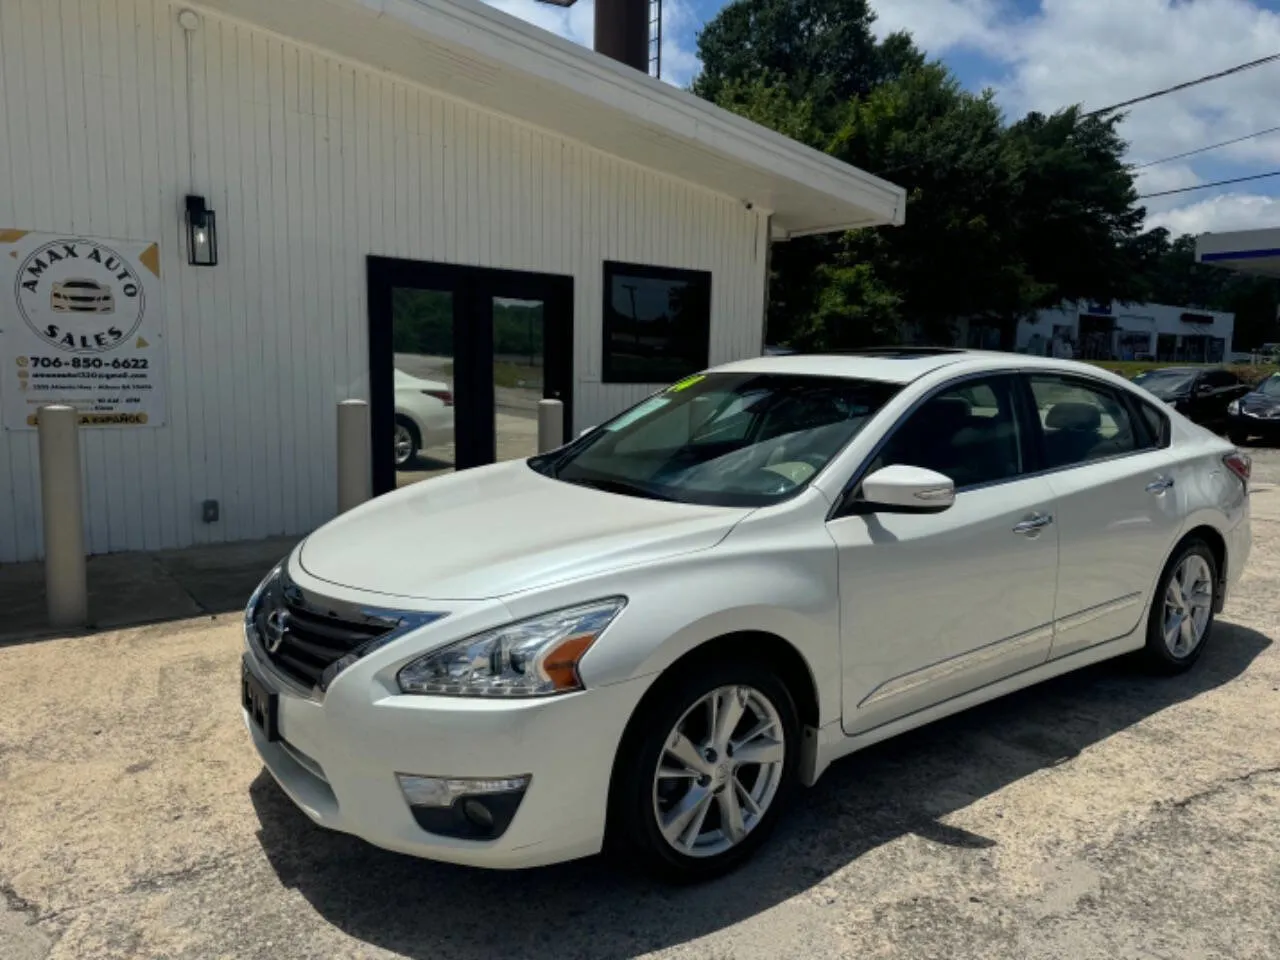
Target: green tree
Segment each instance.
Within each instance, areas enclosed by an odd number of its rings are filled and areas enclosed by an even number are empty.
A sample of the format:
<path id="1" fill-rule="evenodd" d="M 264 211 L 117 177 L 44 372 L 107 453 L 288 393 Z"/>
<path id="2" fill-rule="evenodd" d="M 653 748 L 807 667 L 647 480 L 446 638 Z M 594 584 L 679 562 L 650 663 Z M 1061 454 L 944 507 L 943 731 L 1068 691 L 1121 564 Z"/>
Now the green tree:
<path id="1" fill-rule="evenodd" d="M 869 30 L 873 17 L 863 0 L 840 4 L 806 0 L 739 0 L 716 17 L 698 39 L 706 70 L 694 88 L 720 105 L 905 187 L 909 193 L 905 227 L 855 231 L 843 237 L 816 237 L 774 245 L 769 306 L 769 339 L 812 349 L 897 339 L 909 330 L 929 339 L 946 339 L 957 319 L 979 320 L 1000 328 L 1005 346 L 1011 346 L 1017 319 L 1066 299 L 1132 299 L 1143 256 L 1138 237 L 1142 219 L 1117 128 L 1120 119 L 1083 118 L 1075 107 L 1049 115 L 1032 114 L 1008 126 L 990 93 L 971 94 L 939 63 L 926 64 L 907 36 L 898 35 L 878 44 Z"/>
<path id="2" fill-rule="evenodd" d="M 895 33 L 877 43 L 871 29 L 875 16 L 866 0 L 738 0 L 723 7 L 698 36 L 698 51 L 703 69 L 693 85 L 695 93 L 719 103 L 730 86 L 769 77 L 785 86 L 793 100 L 810 99 L 820 110 L 865 94 L 882 83 L 923 64 L 925 59 L 905 33 Z"/>

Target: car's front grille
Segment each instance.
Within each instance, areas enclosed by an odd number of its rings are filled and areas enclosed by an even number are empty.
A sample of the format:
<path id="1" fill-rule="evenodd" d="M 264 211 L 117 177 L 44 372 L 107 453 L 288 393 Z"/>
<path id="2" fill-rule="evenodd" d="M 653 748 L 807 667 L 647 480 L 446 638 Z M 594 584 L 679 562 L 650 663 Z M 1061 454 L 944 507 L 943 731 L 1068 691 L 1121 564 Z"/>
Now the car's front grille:
<path id="1" fill-rule="evenodd" d="M 268 655 L 279 667 L 292 676 L 310 685 L 318 684 L 325 668 L 343 656 L 356 650 L 367 642 L 381 637 L 392 629 L 392 625 L 382 624 L 354 623 L 320 615 L 285 604 L 288 616 L 280 645 L 275 652 L 268 651 Z"/>
<path id="2" fill-rule="evenodd" d="M 359 655 L 367 644 L 387 635 L 397 626 L 396 621 L 375 617 L 359 620 L 343 617 L 303 598 L 299 591 L 284 588 L 264 590 L 253 616 L 256 638 L 263 653 L 276 669 L 309 689 L 320 685 L 325 669 L 348 654 Z"/>

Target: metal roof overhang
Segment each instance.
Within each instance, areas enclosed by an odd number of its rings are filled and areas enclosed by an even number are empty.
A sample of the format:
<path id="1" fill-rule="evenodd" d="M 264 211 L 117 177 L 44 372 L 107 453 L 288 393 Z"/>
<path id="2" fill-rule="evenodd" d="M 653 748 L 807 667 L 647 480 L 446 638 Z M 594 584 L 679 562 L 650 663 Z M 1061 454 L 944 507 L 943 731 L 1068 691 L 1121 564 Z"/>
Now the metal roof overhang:
<path id="1" fill-rule="evenodd" d="M 1245 273 L 1280 278 L 1280 228 L 1272 229 L 1203 234 L 1196 239 L 1196 261 Z"/>
<path id="2" fill-rule="evenodd" d="M 688 181 L 772 214 L 775 238 L 904 222 L 906 200 L 904 189 L 719 108 L 699 98 L 473 0 L 197 0 L 192 6 L 228 16 L 421 84 L 443 94 L 582 143 L 652 170 Z"/>

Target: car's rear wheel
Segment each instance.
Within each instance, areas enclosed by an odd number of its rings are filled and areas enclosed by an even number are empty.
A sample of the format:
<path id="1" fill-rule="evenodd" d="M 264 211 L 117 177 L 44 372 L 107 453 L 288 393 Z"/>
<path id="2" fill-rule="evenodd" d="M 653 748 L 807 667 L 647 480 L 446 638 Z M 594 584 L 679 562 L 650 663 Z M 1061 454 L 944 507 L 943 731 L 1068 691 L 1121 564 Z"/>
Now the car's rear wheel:
<path id="1" fill-rule="evenodd" d="M 1190 540 L 1180 546 L 1164 570 L 1151 607 L 1145 655 L 1149 665 L 1162 672 L 1179 672 L 1190 668 L 1201 655 L 1212 630 L 1218 580 L 1217 562 L 1211 548 L 1201 540 Z"/>
<path id="2" fill-rule="evenodd" d="M 799 751 L 799 723 L 792 695 L 774 672 L 759 664 L 746 662 L 737 664 L 701 663 L 663 680 L 634 717 L 618 753 L 611 799 L 610 832 L 615 850 L 647 870 L 673 882 L 694 882 L 718 876 L 740 865 L 759 847 L 776 821 L 795 783 Z"/>
<path id="3" fill-rule="evenodd" d="M 395 464 L 397 468 L 406 466 L 416 457 L 420 446 L 420 440 L 416 426 L 405 417 L 397 417 L 395 421 L 394 436 Z"/>

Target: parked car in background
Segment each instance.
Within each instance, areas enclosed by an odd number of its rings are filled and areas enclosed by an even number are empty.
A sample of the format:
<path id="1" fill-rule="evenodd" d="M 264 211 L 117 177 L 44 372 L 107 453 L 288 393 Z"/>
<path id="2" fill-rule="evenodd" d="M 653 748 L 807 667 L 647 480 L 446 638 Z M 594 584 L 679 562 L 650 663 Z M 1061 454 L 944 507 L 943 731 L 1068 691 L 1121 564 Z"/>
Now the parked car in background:
<path id="1" fill-rule="evenodd" d="M 1272 445 L 1280 444 L 1280 374 L 1273 374 L 1240 399 L 1232 402 L 1228 408 L 1228 432 L 1233 443 L 1244 444 L 1255 438 L 1260 438 L 1265 443 Z"/>
<path id="2" fill-rule="evenodd" d="M 1145 371 L 1134 377 L 1133 382 L 1172 406 L 1193 421 L 1207 427 L 1220 430 L 1227 426 L 1229 404 L 1250 392 L 1250 386 L 1229 370 L 1209 367 L 1169 367 Z"/>
<path id="3" fill-rule="evenodd" d="M 1120 654 L 1137 651 L 1156 672 L 1186 671 L 1200 656 L 1250 550 L 1248 457 L 1117 376 L 1081 363 L 1006 354 L 906 350 L 870 356 L 788 356 L 739 361 L 684 379 L 554 452 L 427 480 L 363 504 L 314 532 L 261 584 L 246 608 L 242 700 L 247 728 L 269 772 L 313 821 L 403 853 L 476 866 L 511 868 L 546 864 L 616 848 L 621 857 L 677 880 L 707 879 L 740 863 L 765 840 L 795 786 L 814 783 L 836 758 L 1000 695 Z"/>
<path id="4" fill-rule="evenodd" d="M 394 371 L 395 423 L 394 437 L 395 449 L 395 463 L 398 468 L 408 465 L 423 448 L 452 442 L 454 435 L 454 402 L 452 393 L 445 383 L 417 378 L 398 370 Z"/>

